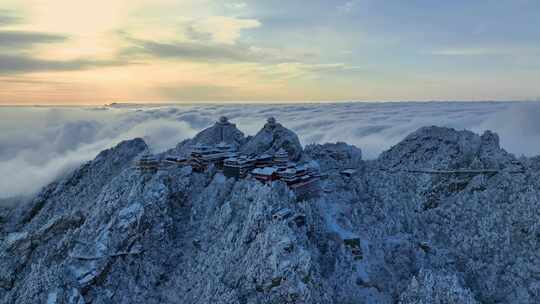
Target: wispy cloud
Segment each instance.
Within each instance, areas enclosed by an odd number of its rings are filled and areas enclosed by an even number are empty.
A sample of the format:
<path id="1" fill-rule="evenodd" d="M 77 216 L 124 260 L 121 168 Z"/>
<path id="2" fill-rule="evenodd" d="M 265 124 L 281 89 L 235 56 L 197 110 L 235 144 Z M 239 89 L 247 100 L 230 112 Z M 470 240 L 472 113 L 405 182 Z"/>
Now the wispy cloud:
<path id="1" fill-rule="evenodd" d="M 235 10 L 239 10 L 243 9 L 247 7 L 247 3 L 243 2 L 228 2 L 230 3 L 226 3 L 225 5 L 227 8 Z"/>
<path id="2" fill-rule="evenodd" d="M 157 100 L 156 91 L 174 84 L 182 88 L 218 85 L 229 89 L 244 86 L 243 90 L 233 90 L 244 100 L 268 100 L 277 95 L 279 99 L 317 98 L 317 100 L 355 97 L 390 100 L 403 99 L 464 99 L 468 99 L 505 98 L 509 96 L 539 96 L 537 85 L 530 80 L 537 78 L 540 56 L 538 39 L 540 24 L 536 13 L 540 7 L 539 1 L 500 1 L 496 4 L 484 5 L 476 1 L 459 0 L 442 2 L 416 1 L 399 4 L 395 1 L 355 0 L 310 0 L 307 6 L 306 1 L 188 0 L 107 0 L 84 1 L 62 0 L 0 0 L 0 34 L 1 74 L 5 80 L 11 75 L 49 79 L 78 84 L 77 89 L 60 91 L 53 85 L 28 86 L 0 81 L 0 103 L 52 102 L 107 103 L 112 98 L 123 100 Z M 473 89 L 464 93 L 461 79 L 480 79 Z M 440 88 L 427 91 L 424 80 L 416 81 L 429 73 L 431 83 L 440 83 Z M 505 92 L 494 93 L 493 82 L 498 81 L 505 76 Z M 116 35 L 120 31 L 129 33 L 129 37 Z M 194 98 L 204 95 L 196 89 Z"/>
<path id="3" fill-rule="evenodd" d="M 35 32 L 23 31 L 0 31 L 0 49 L 6 49 L 19 50 L 28 48 L 36 44 L 49 43 L 54 43 L 66 41 L 68 38 L 67 36 L 56 34 Z"/>
<path id="4" fill-rule="evenodd" d="M 13 13 L 13 12 L 8 10 L 0 9 L 0 26 L 2 26 L 14 24 L 19 23 L 21 20 L 21 18 Z"/>
<path id="5" fill-rule="evenodd" d="M 358 0 L 349 0 L 351 1 L 346 1 L 346 2 L 342 4 L 337 7 L 338 11 L 344 13 L 350 13 L 357 9 L 359 7 L 360 3 L 360 1 Z"/>
<path id="6" fill-rule="evenodd" d="M 65 61 L 59 60 L 52 60 L 35 58 L 30 56 L 22 55 L 10 55 L 0 54 L 0 75 L 9 75 L 27 73 L 49 71 L 67 71 L 82 70 L 99 67 L 125 65 L 129 63 L 121 60 L 96 60 L 88 59 L 66 60 Z"/>
<path id="7" fill-rule="evenodd" d="M 109 60 L 100 60 L 89 58 L 81 58 L 68 60 L 54 59 L 37 57 L 34 50 L 37 45 L 50 45 L 65 42 L 69 40 L 68 35 L 54 33 L 20 30 L 0 30 L 0 75 L 15 75 L 38 72 L 51 71 L 67 71 L 84 70 L 97 67 L 123 65 L 128 62 L 113 58 Z M 17 23 L 21 20 L 14 16 L 9 12 L 4 10 L 0 10 L 0 26 Z"/>
<path id="8" fill-rule="evenodd" d="M 200 42 L 187 42 L 183 41 L 173 42 L 159 42 L 148 40 L 133 38 L 129 38 L 129 41 L 132 42 L 132 46 L 125 49 L 122 52 L 124 56 L 148 55 L 154 57 L 165 59 L 179 59 L 195 61 L 212 62 L 252 62 L 261 60 L 258 54 L 254 53 L 250 48 L 242 45 L 236 45 L 220 44 Z"/>
<path id="9" fill-rule="evenodd" d="M 235 44 L 240 36 L 241 31 L 261 27 L 261 22 L 255 19 L 245 19 L 222 16 L 209 16 L 211 17 L 202 18 L 191 21 L 187 23 L 187 28 L 192 36 L 192 38 L 207 37 L 213 42 L 221 44 Z"/>
<path id="10" fill-rule="evenodd" d="M 454 48 L 452 49 L 442 49 L 428 52 L 433 55 L 448 56 L 478 56 L 491 55 L 495 55 L 508 54 L 507 50 L 496 49 L 492 48 Z"/>
<path id="11" fill-rule="evenodd" d="M 532 45 L 512 46 L 506 46 L 493 45 L 489 46 L 469 47 L 443 48 L 429 51 L 427 53 L 432 55 L 441 56 L 501 56 L 505 55 L 520 56 L 540 56 L 540 48 Z"/>
<path id="12" fill-rule="evenodd" d="M 122 50 L 121 55 L 127 58 L 136 58 L 139 56 L 148 56 L 156 58 L 184 60 L 198 62 L 223 62 L 236 63 L 240 62 L 249 63 L 279 63 L 300 61 L 305 56 L 309 56 L 309 54 L 302 53 L 284 52 L 277 49 L 264 48 L 247 45 L 243 43 L 236 43 L 232 44 L 215 42 L 202 35 L 197 31 L 188 36 L 193 39 L 186 41 L 155 41 L 133 37 L 126 33 L 119 33 L 130 45 Z"/>

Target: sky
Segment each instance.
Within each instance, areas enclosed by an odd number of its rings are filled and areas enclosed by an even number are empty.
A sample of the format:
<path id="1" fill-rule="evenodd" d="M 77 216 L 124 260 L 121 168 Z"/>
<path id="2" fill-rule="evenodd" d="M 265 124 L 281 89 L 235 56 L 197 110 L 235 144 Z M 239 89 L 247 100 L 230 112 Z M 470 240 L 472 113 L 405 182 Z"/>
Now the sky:
<path id="1" fill-rule="evenodd" d="M 360 100 L 383 101 L 418 100 L 540 100 L 540 17 L 540 0 L 465 0 L 443 1 L 421 0 L 292 0 L 286 1 L 266 0 L 0 0 L 0 105 L 17 104 L 66 104 L 73 105 L 106 104 L 114 102 L 162 102 L 341 101 Z"/>

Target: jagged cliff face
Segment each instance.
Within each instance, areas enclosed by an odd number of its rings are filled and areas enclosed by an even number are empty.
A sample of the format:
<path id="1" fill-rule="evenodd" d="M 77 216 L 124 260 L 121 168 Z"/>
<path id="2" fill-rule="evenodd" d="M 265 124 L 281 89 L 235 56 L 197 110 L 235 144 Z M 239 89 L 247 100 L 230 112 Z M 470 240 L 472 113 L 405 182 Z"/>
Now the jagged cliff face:
<path id="1" fill-rule="evenodd" d="M 537 303 L 540 298 L 540 281 L 538 277 L 539 227 L 539 161 L 535 158 L 518 160 L 499 148 L 497 135 L 490 133 L 479 136 L 467 131 L 431 127 L 421 129 L 373 161 L 362 161 L 360 149 L 344 144 L 310 145 L 303 152 L 290 135 L 283 141 L 266 135 L 256 136 L 246 143 L 238 136 L 241 149 L 265 152 L 290 142 L 302 159 L 318 161 L 322 170 L 328 172 L 319 198 L 298 202 L 286 185 L 278 181 L 268 186 L 255 181 L 227 179 L 219 172 L 195 173 L 188 167 L 163 170 L 154 173 L 132 170 L 132 162 L 148 148 L 141 139 L 127 141 L 103 153 L 64 179 L 48 186 L 30 204 L 3 211 L 0 223 L 0 303 L 405 303 Z M 409 171 L 420 168 L 439 169 L 498 169 L 488 174 L 432 174 Z M 193 140 L 199 142 L 213 140 L 215 133 L 206 131 Z M 356 174 L 350 178 L 339 175 L 340 168 L 357 168 Z"/>

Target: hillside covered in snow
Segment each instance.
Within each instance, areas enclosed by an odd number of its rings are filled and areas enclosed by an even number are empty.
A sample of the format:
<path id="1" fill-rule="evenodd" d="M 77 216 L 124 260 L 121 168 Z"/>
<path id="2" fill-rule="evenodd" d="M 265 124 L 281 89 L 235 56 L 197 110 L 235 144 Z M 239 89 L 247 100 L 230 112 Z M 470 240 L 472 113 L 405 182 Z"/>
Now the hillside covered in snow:
<path id="1" fill-rule="evenodd" d="M 171 155 L 186 156 L 199 144 L 216 145 L 223 141 L 235 145 L 245 154 L 273 153 L 283 148 L 292 162 L 317 163 L 321 175 L 317 195 L 301 200 L 283 180 L 262 183 L 249 175 L 242 178 L 228 178 L 216 167 L 197 172 L 189 165 L 168 166 L 154 170 L 137 170 L 134 166 L 148 151 L 147 143 L 138 137 L 106 150 L 70 174 L 48 185 L 28 203 L 0 208 L 0 303 L 221 303 L 225 304 L 292 303 L 538 303 L 540 299 L 540 157 L 517 158 L 500 147 L 498 134 L 487 131 L 482 134 L 434 126 L 419 128 L 375 159 L 365 160 L 360 148 L 342 142 L 301 146 L 298 136 L 284 125 L 264 127 L 253 136 L 246 136 L 234 124 L 216 124 L 155 157 L 159 162 Z"/>

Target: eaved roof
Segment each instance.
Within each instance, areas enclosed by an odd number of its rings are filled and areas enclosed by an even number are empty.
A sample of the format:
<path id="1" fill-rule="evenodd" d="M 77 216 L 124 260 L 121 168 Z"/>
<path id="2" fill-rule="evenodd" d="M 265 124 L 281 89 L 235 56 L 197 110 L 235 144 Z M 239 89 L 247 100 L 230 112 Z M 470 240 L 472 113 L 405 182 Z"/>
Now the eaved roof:
<path id="1" fill-rule="evenodd" d="M 195 144 L 197 145 L 192 146 L 197 149 L 206 148 L 210 148 L 210 146 L 206 144 L 202 143 L 198 142 L 200 143 Z"/>
<path id="2" fill-rule="evenodd" d="M 219 143 L 218 143 L 216 147 L 224 147 L 222 148 L 228 147 L 226 148 L 230 147 L 233 147 L 233 145 L 225 142 L 223 141 Z"/>
<path id="3" fill-rule="evenodd" d="M 292 168 L 289 168 L 284 171 L 282 171 L 282 173 L 287 174 L 296 174 L 297 170 Z"/>
<path id="4" fill-rule="evenodd" d="M 266 175 L 271 175 L 277 171 L 277 168 L 271 167 L 265 167 L 263 168 L 257 168 L 252 171 L 253 174 Z"/>
<path id="5" fill-rule="evenodd" d="M 274 154 L 279 155 L 288 155 L 287 151 L 285 151 L 282 147 Z"/>
<path id="6" fill-rule="evenodd" d="M 297 170 L 306 170 L 310 167 L 306 164 L 300 164 L 302 165 L 298 165 L 294 168 Z"/>

